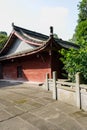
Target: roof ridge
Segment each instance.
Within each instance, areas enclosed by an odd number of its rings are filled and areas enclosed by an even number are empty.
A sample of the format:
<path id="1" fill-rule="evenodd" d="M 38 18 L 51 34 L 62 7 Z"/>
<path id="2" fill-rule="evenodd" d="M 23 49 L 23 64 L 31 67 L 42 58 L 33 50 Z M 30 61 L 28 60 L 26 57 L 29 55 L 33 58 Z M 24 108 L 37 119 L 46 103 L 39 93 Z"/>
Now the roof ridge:
<path id="1" fill-rule="evenodd" d="M 40 33 L 39 33 L 35 31 L 33 31 L 20 27 L 13 24 L 12 25 L 14 30 L 18 31 L 22 31 L 21 30 L 27 33 L 28 34 L 29 34 L 40 37 L 41 39 L 41 37 L 44 38 L 48 39 L 50 37 L 44 34 Z"/>

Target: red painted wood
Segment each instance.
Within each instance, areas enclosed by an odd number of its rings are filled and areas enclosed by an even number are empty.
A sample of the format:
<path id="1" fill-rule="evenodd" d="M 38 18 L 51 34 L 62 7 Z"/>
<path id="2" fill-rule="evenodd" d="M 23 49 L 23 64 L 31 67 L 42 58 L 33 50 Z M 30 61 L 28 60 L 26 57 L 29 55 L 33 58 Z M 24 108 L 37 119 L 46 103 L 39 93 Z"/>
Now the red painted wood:
<path id="1" fill-rule="evenodd" d="M 9 79 L 22 80 L 26 80 L 36 82 L 44 82 L 46 77 L 46 73 L 49 73 L 51 76 L 51 71 L 50 58 L 49 54 L 44 55 L 44 57 L 42 54 L 38 56 L 36 55 L 29 57 L 28 57 L 24 59 L 24 58 L 17 61 L 14 60 L 13 62 L 8 62 L 5 64 L 3 64 L 3 78 L 5 79 Z M 23 77 L 21 78 L 17 78 L 17 66 L 20 66 L 21 65 L 23 69 Z"/>

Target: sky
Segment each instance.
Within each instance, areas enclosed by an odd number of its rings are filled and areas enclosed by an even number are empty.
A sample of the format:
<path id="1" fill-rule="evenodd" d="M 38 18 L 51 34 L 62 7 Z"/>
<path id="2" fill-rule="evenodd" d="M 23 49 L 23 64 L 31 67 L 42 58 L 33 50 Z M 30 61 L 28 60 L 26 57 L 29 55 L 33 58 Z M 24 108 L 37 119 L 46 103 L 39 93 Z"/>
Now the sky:
<path id="1" fill-rule="evenodd" d="M 75 28 L 77 24 L 78 16 L 78 11 L 77 4 L 78 4 L 80 0 L 0 0 L 0 31 L 5 31 L 9 34 L 8 35 L 11 33 L 12 29 L 12 23 L 13 23 L 17 26 L 19 26 L 29 30 L 35 31 L 43 34 L 50 35 L 50 26 L 53 26 L 54 30 L 54 33 L 58 35 L 58 37 L 63 39 L 64 40 L 68 40 L 73 37 L 71 36 L 74 34 Z"/>

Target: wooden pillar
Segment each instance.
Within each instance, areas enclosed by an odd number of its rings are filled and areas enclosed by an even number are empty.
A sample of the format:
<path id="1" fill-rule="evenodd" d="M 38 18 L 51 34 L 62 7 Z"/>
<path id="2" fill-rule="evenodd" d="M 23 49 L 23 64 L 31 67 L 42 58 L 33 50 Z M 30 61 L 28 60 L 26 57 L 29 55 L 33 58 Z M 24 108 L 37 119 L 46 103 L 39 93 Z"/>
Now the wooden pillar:
<path id="1" fill-rule="evenodd" d="M 57 93 L 56 80 L 57 80 L 56 71 L 54 71 L 53 74 L 53 99 L 56 99 L 57 101 Z"/>
<path id="2" fill-rule="evenodd" d="M 0 79 L 3 79 L 3 70 L 1 62 L 0 65 Z"/>
<path id="3" fill-rule="evenodd" d="M 46 88 L 49 92 L 49 83 L 48 78 L 49 80 L 49 74 L 47 72 L 46 77 Z"/>
<path id="4" fill-rule="evenodd" d="M 76 104 L 79 109 L 81 109 L 81 100 L 80 87 L 80 73 L 78 73 L 80 72 L 76 73 Z"/>

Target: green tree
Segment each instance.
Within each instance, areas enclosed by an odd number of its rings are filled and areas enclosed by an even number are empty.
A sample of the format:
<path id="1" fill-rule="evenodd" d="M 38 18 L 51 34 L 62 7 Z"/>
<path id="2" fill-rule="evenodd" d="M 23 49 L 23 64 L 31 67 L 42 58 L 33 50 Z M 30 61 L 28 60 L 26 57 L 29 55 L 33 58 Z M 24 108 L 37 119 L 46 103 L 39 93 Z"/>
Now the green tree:
<path id="1" fill-rule="evenodd" d="M 2 31 L 0 33 L 0 51 L 2 49 L 6 42 L 8 38 L 7 33 Z"/>
<path id="2" fill-rule="evenodd" d="M 78 7 L 79 12 L 78 16 L 79 18 L 78 19 L 78 23 L 83 21 L 87 20 L 87 0 L 81 0 L 83 1 L 79 2 Z"/>
<path id="3" fill-rule="evenodd" d="M 78 5 L 79 14 L 78 15 L 78 23 L 75 30 L 75 34 L 73 35 L 75 35 L 76 43 L 80 45 L 81 47 L 86 46 L 87 42 L 87 0 L 82 0 Z"/>
<path id="4" fill-rule="evenodd" d="M 63 58 L 61 59 L 63 62 L 65 66 L 64 67 L 64 68 L 68 73 L 70 76 L 71 80 L 74 80 L 74 76 L 78 71 L 81 72 L 82 76 L 84 79 L 85 82 L 87 79 L 87 0 L 83 0 L 79 3 L 78 8 L 79 12 L 78 17 L 78 23 L 76 27 L 75 32 L 71 40 L 70 38 L 70 41 L 77 43 L 79 46 L 80 44 L 80 49 L 77 50 L 73 49 L 69 49 L 69 51 L 63 50 L 61 52 L 63 56 Z"/>

